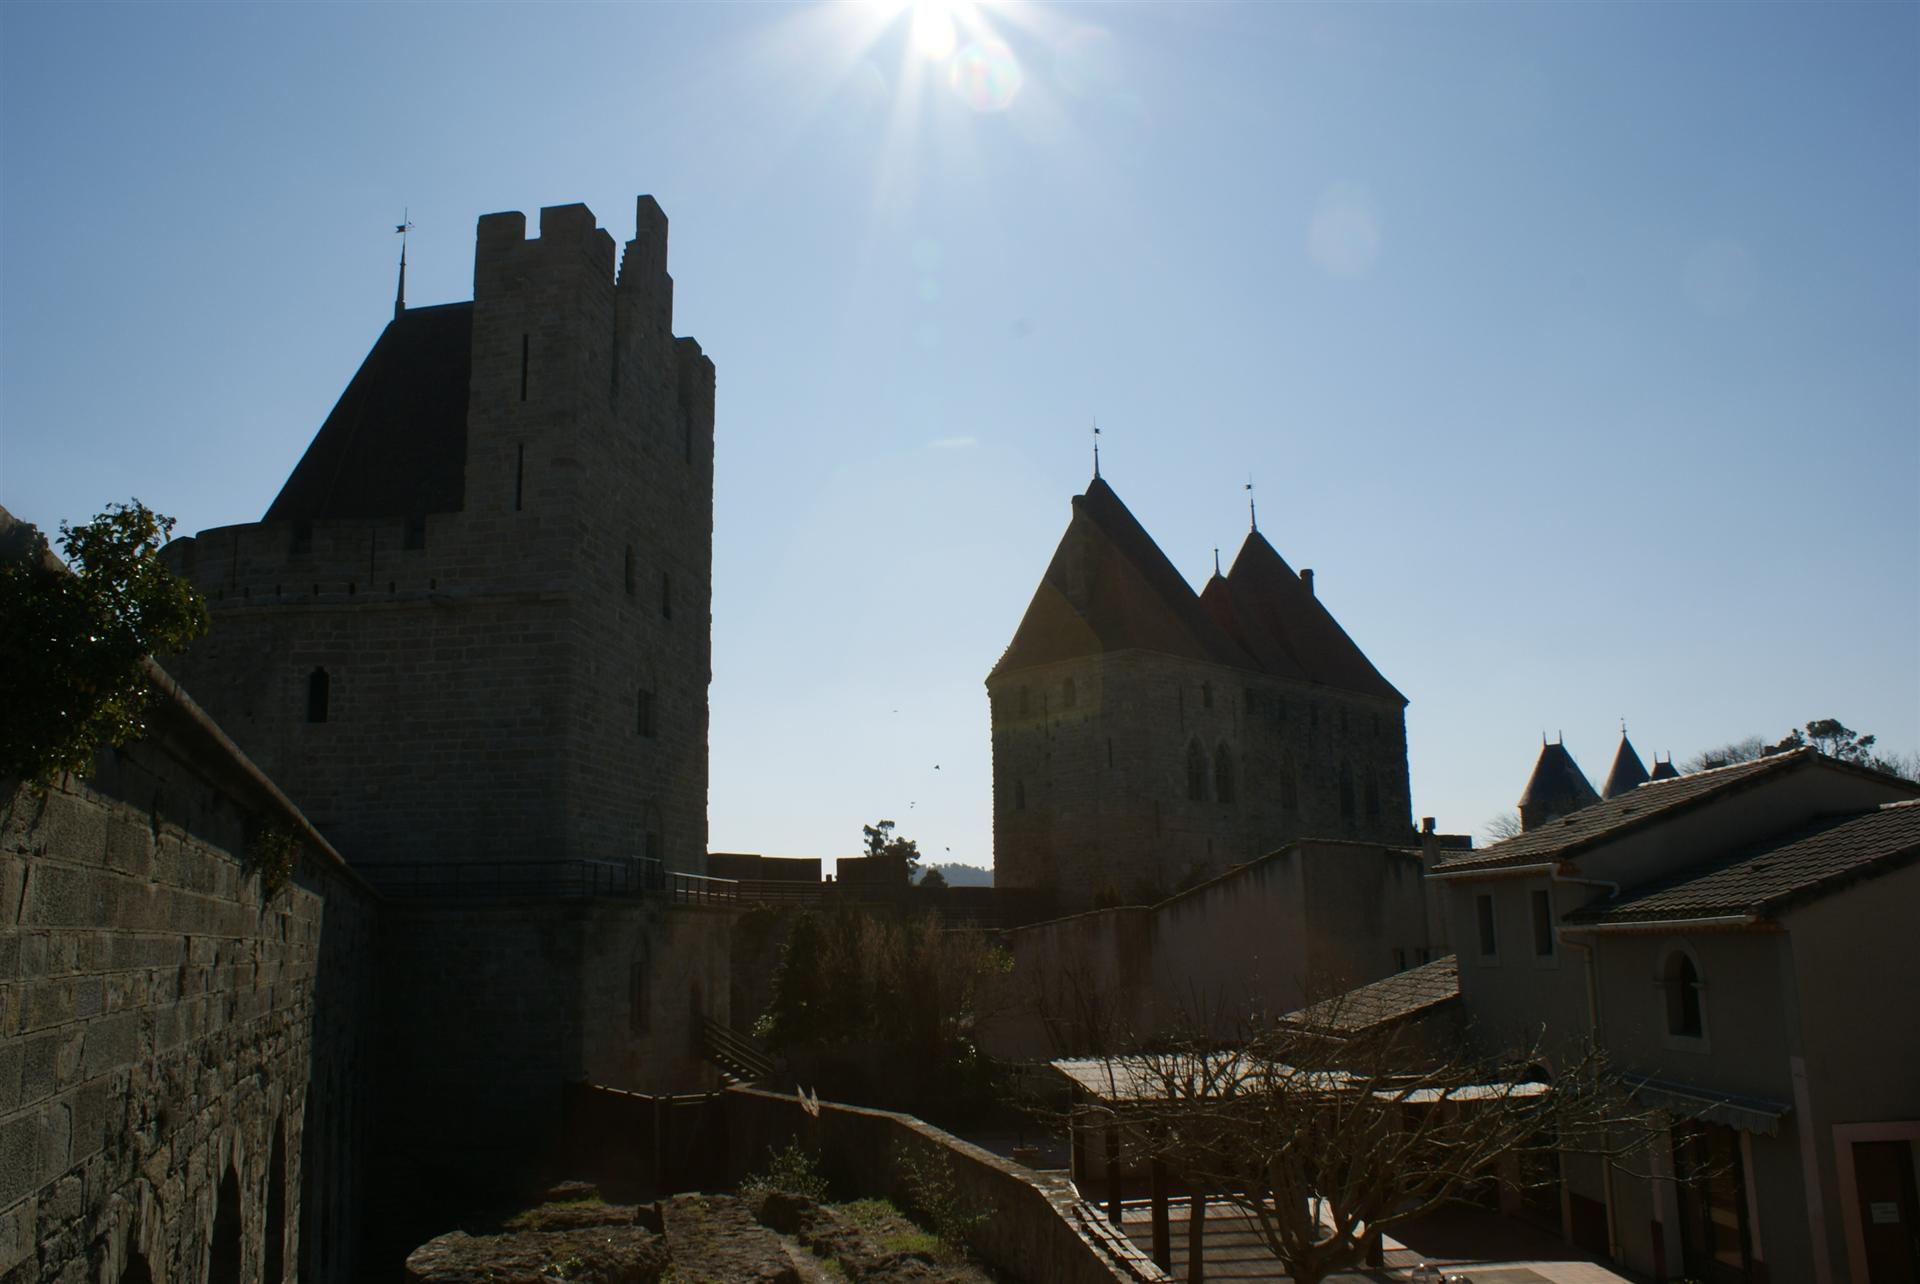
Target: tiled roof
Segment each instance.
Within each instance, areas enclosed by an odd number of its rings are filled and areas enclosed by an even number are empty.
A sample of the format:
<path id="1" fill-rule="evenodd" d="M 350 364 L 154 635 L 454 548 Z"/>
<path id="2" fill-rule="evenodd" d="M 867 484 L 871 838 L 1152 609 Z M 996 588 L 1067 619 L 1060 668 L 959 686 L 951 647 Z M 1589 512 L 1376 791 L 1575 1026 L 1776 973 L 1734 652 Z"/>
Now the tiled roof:
<path id="1" fill-rule="evenodd" d="M 1073 503 L 1073 517 L 1012 640 L 993 670 L 995 675 L 1065 659 L 1126 649 L 1148 650 L 1405 701 L 1258 532 L 1251 533 L 1227 577 L 1213 576 L 1202 595 L 1196 594 L 1106 482 L 1097 476 Z"/>
<path id="2" fill-rule="evenodd" d="M 1660 818 L 1746 786 L 1759 779 L 1813 763 L 1819 756 L 1810 748 L 1645 784 L 1625 794 L 1586 806 L 1512 838 L 1447 859 L 1436 865 L 1436 872 L 1498 868 L 1504 866 L 1537 864 L 1560 858 Z"/>
<path id="3" fill-rule="evenodd" d="M 1619 896 L 1582 909 L 1567 918 L 1570 923 L 1627 923 L 1736 914 L 1771 916 L 1792 905 L 1830 893 L 1844 885 L 1920 859 L 1920 800 L 1883 805 L 1874 811 L 1825 819 L 1730 859 L 1667 881 L 1628 889 Z"/>
<path id="4" fill-rule="evenodd" d="M 367 356 L 265 515 L 267 522 L 404 517 L 460 510 L 463 506 L 468 397 L 471 361 L 472 303 L 410 309 L 394 318 Z"/>
<path id="5" fill-rule="evenodd" d="M 1357 988 L 1292 1013 L 1283 1019 L 1285 1024 L 1349 1035 L 1398 1021 L 1459 997 L 1460 991 L 1457 956 L 1449 955 Z"/>
<path id="6" fill-rule="evenodd" d="M 1304 582 L 1256 529 L 1248 534 L 1225 579 L 1211 582 L 1202 600 L 1231 635 L 1269 672 L 1282 676 L 1302 676 L 1315 682 L 1407 703 L 1404 696 L 1381 675 Z"/>
<path id="7" fill-rule="evenodd" d="M 1197 596 L 1106 482 L 1097 476 L 1073 503 L 1073 518 L 1013 639 L 994 668 L 995 674 L 1090 654 L 1127 649 L 1141 649 L 1244 668 L 1255 668 L 1251 659 L 1202 608 Z"/>

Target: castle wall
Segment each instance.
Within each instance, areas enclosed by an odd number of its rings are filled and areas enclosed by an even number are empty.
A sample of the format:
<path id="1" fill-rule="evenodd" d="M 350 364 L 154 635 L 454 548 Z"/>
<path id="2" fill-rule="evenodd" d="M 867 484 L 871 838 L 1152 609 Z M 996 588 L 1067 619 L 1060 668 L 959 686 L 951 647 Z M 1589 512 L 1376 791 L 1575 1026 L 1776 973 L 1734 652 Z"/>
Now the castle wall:
<path id="1" fill-rule="evenodd" d="M 641 1093 L 681 1093 L 718 1088 L 717 1073 L 700 1052 L 700 1019 L 730 1020 L 729 940 L 734 911 L 613 898 L 511 898 L 478 902 L 393 900 L 380 937 L 380 971 L 390 980 L 378 1035 L 386 1091 L 376 1137 L 381 1206 L 393 1214 L 377 1233 L 382 1256 L 400 1254 L 496 1199 L 521 1197 L 570 1174 L 553 1170 L 562 1136 L 564 1087 L 584 1081 Z"/>
<path id="2" fill-rule="evenodd" d="M 989 683 L 993 730 L 996 885 L 1056 887 L 1067 906 L 1154 899 L 1305 836 L 1406 844 L 1412 837 L 1403 709 L 1398 702 L 1145 651 L 1122 651 L 1040 666 L 997 677 Z M 1221 798 L 1223 749 L 1232 799 Z M 1190 771 L 1196 750 L 1201 771 L 1196 782 Z"/>
<path id="3" fill-rule="evenodd" d="M 1098 910 L 1010 931 L 1004 937 L 1016 960 L 1009 992 L 1025 997 L 1019 1009 L 983 1030 L 983 1044 L 996 1056 L 1021 1059 L 1121 1052 L 1160 1035 L 1197 1032 L 1225 1040 L 1316 1000 L 1394 973 L 1427 956 L 1432 938 L 1419 855 L 1366 843 L 1308 840 L 1295 843 L 1155 905 Z"/>
<path id="4" fill-rule="evenodd" d="M 615 280 L 614 243 L 582 205 L 543 209 L 539 237 L 526 240 L 524 215 L 486 215 L 478 225 L 462 511 L 383 518 L 267 522 L 211 530 L 169 545 L 165 557 L 207 595 L 214 629 L 174 666 L 209 709 L 356 862 L 657 858 L 682 871 L 702 869 L 706 844 L 714 374 L 695 342 L 671 336 L 671 282 L 665 272 L 666 221 L 650 198 L 640 198 L 638 233 Z M 323 671 L 329 697 L 324 722 L 311 718 L 310 686 Z"/>
<path id="5" fill-rule="evenodd" d="M 149 739 L 99 755 L 93 777 L 36 791 L 0 781 L 0 1125 L 0 1278 L 117 1280 L 137 1260 L 159 1280 L 206 1280 L 214 1263 L 236 1279 L 355 1280 L 368 1097 L 374 897 L 234 747 L 156 670 L 162 690 Z M 249 834 L 270 823 L 303 842 L 291 883 L 271 895 L 244 859 Z"/>

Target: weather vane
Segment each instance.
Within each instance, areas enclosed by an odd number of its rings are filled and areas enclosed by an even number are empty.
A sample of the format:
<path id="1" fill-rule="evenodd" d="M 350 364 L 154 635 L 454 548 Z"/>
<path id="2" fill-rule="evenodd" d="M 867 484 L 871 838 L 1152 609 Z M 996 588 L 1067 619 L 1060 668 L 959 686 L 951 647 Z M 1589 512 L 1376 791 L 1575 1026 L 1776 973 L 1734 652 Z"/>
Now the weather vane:
<path id="1" fill-rule="evenodd" d="M 1097 415 L 1093 420 L 1092 432 L 1093 440 L 1093 468 L 1095 480 L 1100 478 L 1099 457 L 1099 442 L 1100 430 L 1097 425 Z"/>
<path id="2" fill-rule="evenodd" d="M 1249 478 L 1244 488 L 1248 495 L 1250 520 L 1250 530 L 1257 532 L 1257 513 L 1255 505 L 1253 474 L 1249 473 Z"/>
<path id="3" fill-rule="evenodd" d="M 410 219 L 410 209 L 403 209 L 403 221 L 395 227 L 395 232 L 402 237 L 402 249 L 399 266 L 399 273 L 394 314 L 397 320 L 405 310 L 405 290 L 407 234 L 414 226 Z"/>

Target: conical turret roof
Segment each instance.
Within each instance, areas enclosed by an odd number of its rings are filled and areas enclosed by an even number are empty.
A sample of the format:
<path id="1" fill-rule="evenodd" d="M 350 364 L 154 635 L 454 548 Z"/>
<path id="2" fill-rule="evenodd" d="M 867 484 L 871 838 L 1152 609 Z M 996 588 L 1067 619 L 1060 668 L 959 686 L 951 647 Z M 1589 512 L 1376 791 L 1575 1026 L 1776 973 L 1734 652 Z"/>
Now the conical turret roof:
<path id="1" fill-rule="evenodd" d="M 1544 744 L 1532 774 L 1518 804 L 1524 827 L 1531 827 L 1553 817 L 1567 814 L 1600 801 L 1587 778 L 1561 743 Z"/>
<path id="2" fill-rule="evenodd" d="M 1602 798 L 1610 799 L 1634 789 L 1651 778 L 1623 730 L 1620 743 L 1602 791 Z"/>
<path id="3" fill-rule="evenodd" d="M 1670 757 L 1665 762 L 1657 759 L 1650 773 L 1650 779 L 1655 781 L 1677 778 L 1679 774 Z"/>
<path id="4" fill-rule="evenodd" d="M 1140 649 L 1246 668 L 1257 666 L 1223 629 L 1107 483 L 1096 475 L 1083 495 L 1073 497 L 1073 517 L 1013 638 L 990 676 L 1059 660 L 1123 649 Z"/>

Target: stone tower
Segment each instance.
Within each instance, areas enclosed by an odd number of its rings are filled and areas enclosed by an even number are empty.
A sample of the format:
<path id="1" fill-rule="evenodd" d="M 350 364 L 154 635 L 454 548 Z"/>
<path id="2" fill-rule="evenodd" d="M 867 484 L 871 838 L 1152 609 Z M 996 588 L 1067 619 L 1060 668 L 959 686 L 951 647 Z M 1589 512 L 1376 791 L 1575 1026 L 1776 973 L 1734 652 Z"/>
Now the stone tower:
<path id="1" fill-rule="evenodd" d="M 1314 595 L 1311 570 L 1295 573 L 1255 528 L 1229 569 L 1196 595 L 1105 481 L 1097 476 L 1073 502 L 1070 524 L 1011 643 L 987 679 L 993 740 L 996 885 L 1054 887 L 1064 908 L 1154 896 L 1306 836 L 1412 844 L 1403 696 L 1381 676 Z"/>
<path id="2" fill-rule="evenodd" d="M 659 858 L 670 868 L 699 872 L 706 845 L 714 369 L 694 340 L 673 338 L 666 218 L 644 195 L 616 273 L 616 242 L 583 204 L 544 208 L 533 239 L 520 212 L 479 219 L 472 302 L 397 311 L 260 523 L 212 529 L 170 545 L 167 557 L 206 593 L 215 626 L 197 648 L 168 665 L 242 747 L 355 862 Z"/>

